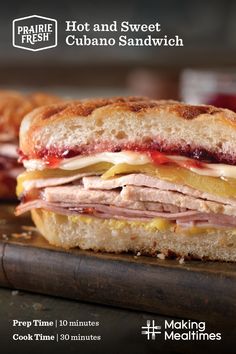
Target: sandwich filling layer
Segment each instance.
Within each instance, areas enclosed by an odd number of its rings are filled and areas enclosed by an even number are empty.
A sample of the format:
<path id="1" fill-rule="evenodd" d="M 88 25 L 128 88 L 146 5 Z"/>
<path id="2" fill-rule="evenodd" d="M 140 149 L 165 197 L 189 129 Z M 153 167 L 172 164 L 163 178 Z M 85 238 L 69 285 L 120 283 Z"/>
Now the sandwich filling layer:
<path id="1" fill-rule="evenodd" d="M 236 166 L 221 164 L 211 164 L 192 159 L 174 155 L 167 155 L 156 151 L 142 152 L 121 151 L 116 153 L 107 152 L 83 157 L 76 157 L 62 160 L 54 166 L 50 166 L 42 160 L 24 160 L 27 171 L 18 177 L 18 194 L 22 202 L 15 213 L 20 214 L 29 210 L 40 208 L 52 211 L 56 213 L 70 216 L 81 215 L 106 219 L 133 220 L 148 222 L 155 220 L 162 220 L 161 227 L 187 230 L 219 227 L 224 228 L 236 228 Z"/>

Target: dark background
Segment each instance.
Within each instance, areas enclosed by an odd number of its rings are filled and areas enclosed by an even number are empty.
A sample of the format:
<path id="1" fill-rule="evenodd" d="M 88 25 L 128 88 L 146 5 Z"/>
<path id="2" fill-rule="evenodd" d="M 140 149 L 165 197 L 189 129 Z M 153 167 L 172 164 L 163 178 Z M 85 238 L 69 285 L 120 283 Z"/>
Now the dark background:
<path id="1" fill-rule="evenodd" d="M 236 2 L 232 0 L 191 1 L 187 0 L 117 1 L 16 1 L 7 1 L 1 6 L 0 19 L 0 88 L 46 89 L 53 91 L 58 91 L 74 96 L 82 96 L 124 94 L 146 94 L 159 98 L 179 98 L 179 78 L 183 69 L 187 68 L 208 69 L 229 69 L 234 72 L 234 68 L 236 61 Z M 65 20 L 77 20 L 83 22 L 97 23 L 127 20 L 134 23 L 150 23 L 160 22 L 163 30 L 159 33 L 153 33 L 154 36 L 162 36 L 166 34 L 170 36 L 177 34 L 184 40 L 184 47 L 140 47 L 69 47 L 64 44 L 65 38 Z M 40 52 L 31 52 L 18 49 L 13 47 L 11 41 L 12 32 L 11 27 L 13 19 L 34 14 L 51 17 L 58 20 L 59 32 L 58 47 Z"/>

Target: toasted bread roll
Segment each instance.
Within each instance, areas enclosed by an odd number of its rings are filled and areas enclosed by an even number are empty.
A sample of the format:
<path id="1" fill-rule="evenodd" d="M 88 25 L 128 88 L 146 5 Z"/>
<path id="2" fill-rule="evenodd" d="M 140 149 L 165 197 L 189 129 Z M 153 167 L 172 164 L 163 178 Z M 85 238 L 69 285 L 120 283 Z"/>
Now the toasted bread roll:
<path id="1" fill-rule="evenodd" d="M 34 110 L 24 118 L 20 131 L 20 145 L 22 160 L 27 171 L 18 178 L 18 195 L 23 199 L 16 211 L 17 216 L 31 209 L 33 219 L 39 230 L 50 243 L 66 248 L 74 247 L 110 252 L 140 252 L 146 255 L 155 255 L 159 253 L 184 257 L 228 261 L 236 261 L 236 114 L 228 110 L 205 105 L 195 106 L 173 101 L 157 101 L 141 97 L 118 97 L 112 98 L 91 99 L 53 104 Z"/>

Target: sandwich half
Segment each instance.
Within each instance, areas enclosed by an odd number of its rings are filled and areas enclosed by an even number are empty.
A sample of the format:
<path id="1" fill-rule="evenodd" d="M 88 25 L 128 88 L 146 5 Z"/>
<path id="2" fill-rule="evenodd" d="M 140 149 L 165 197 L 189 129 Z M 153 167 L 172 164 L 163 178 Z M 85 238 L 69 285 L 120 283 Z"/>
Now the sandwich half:
<path id="1" fill-rule="evenodd" d="M 195 106 L 173 101 L 158 101 L 137 97 L 116 98 L 83 100 L 51 105 L 36 109 L 24 118 L 20 131 L 20 157 L 27 171 L 18 177 L 17 192 L 21 202 L 16 211 L 17 215 L 31 210 L 33 220 L 41 233 L 52 244 L 65 248 L 78 247 L 97 251 L 116 252 L 139 252 L 146 255 L 159 255 L 230 261 L 236 261 L 236 114 L 228 110 L 205 105 Z"/>
<path id="2" fill-rule="evenodd" d="M 24 116 L 35 108 L 46 104 L 59 102 L 59 98 L 55 97 L 56 96 L 41 93 L 25 94 L 14 91 L 0 90 L 0 198 L 9 199 L 15 198 L 16 179 L 17 175 L 23 171 L 23 167 L 17 162 L 18 156 L 17 152 L 19 131 L 20 123 Z"/>

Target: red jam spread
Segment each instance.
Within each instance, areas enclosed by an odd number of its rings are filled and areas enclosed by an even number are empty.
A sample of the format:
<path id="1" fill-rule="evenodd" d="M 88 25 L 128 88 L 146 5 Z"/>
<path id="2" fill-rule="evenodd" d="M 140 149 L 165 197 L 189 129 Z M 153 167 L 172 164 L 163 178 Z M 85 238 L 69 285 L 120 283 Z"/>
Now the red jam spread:
<path id="1" fill-rule="evenodd" d="M 186 157 L 192 159 L 192 161 L 186 161 L 188 167 L 198 167 L 202 167 L 200 162 L 211 163 L 223 163 L 232 165 L 236 165 L 236 156 L 232 155 L 227 155 L 223 152 L 215 151 L 212 152 L 200 147 L 194 147 L 190 145 L 168 145 L 164 142 L 147 141 L 140 144 L 136 143 L 115 144 L 111 142 L 99 142 L 81 146 L 81 145 L 76 146 L 71 149 L 65 147 L 61 149 L 52 148 L 48 149 L 43 149 L 33 152 L 30 156 L 26 156 L 21 150 L 19 153 L 19 161 L 21 162 L 27 159 L 43 159 L 49 167 L 54 168 L 58 165 L 61 160 L 71 158 L 77 156 L 86 156 L 104 152 L 110 152 L 131 151 L 148 153 L 156 164 L 161 164 L 170 162 L 165 155 L 176 155 Z"/>

